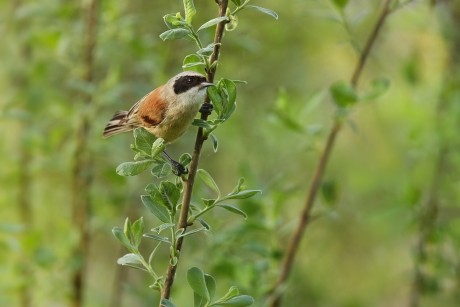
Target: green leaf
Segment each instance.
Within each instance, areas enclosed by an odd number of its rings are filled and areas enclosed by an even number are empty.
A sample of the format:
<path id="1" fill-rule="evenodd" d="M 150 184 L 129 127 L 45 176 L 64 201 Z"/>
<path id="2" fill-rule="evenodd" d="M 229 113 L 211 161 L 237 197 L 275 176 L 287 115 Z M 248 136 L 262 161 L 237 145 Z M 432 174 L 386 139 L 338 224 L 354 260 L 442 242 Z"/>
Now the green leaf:
<path id="1" fill-rule="evenodd" d="M 212 125 L 209 122 L 202 119 L 197 118 L 193 120 L 192 125 L 199 127 L 201 127 L 205 129 L 212 129 Z"/>
<path id="2" fill-rule="evenodd" d="M 155 240 L 161 242 L 168 243 L 166 244 L 171 244 L 170 240 L 166 237 L 159 236 L 159 235 L 147 233 L 142 236 L 144 237 Z"/>
<path id="3" fill-rule="evenodd" d="M 180 196 L 181 193 L 179 188 L 172 182 L 166 181 L 164 181 L 160 183 L 159 193 L 160 191 L 161 195 L 161 196 L 165 203 L 167 207 L 171 210 L 175 210 L 175 208 L 179 200 Z"/>
<path id="4" fill-rule="evenodd" d="M 228 15 L 229 19 L 230 18 L 229 22 L 225 24 L 225 27 L 226 31 L 230 31 L 228 32 L 235 30 L 237 28 L 239 19 L 238 18 L 236 15 Z"/>
<path id="5" fill-rule="evenodd" d="M 191 267 L 187 272 L 187 280 L 193 291 L 206 300 L 206 302 L 209 302 L 210 298 L 210 296 L 207 288 L 205 279 L 204 274 L 202 270 L 196 267 Z"/>
<path id="6" fill-rule="evenodd" d="M 246 180 L 242 177 L 240 177 L 237 184 L 233 190 L 229 195 L 235 194 L 241 191 L 242 189 L 243 191 L 243 185 L 245 181 Z"/>
<path id="7" fill-rule="evenodd" d="M 169 300 L 167 299 L 162 299 L 161 302 L 161 306 L 164 307 L 162 306 L 167 307 L 176 307 L 176 305 Z"/>
<path id="8" fill-rule="evenodd" d="M 355 90 L 351 85 L 350 83 L 343 81 L 338 81 L 333 84 L 332 84 L 330 88 L 330 92 L 334 101 L 337 106 L 342 107 L 346 107 L 351 105 L 357 102 L 358 98 L 358 97 Z"/>
<path id="9" fill-rule="evenodd" d="M 215 204 L 216 200 L 217 199 L 208 199 L 202 198 L 203 204 L 204 202 L 205 207 L 209 207 Z"/>
<path id="10" fill-rule="evenodd" d="M 147 169 L 147 168 L 153 164 L 154 160 L 150 159 L 146 159 L 146 160 L 135 161 L 131 162 L 126 162 L 119 165 L 116 169 L 116 173 L 121 176 L 133 176 L 138 174 L 142 172 Z"/>
<path id="11" fill-rule="evenodd" d="M 331 205 L 332 205 L 336 202 L 338 193 L 337 190 L 337 185 L 335 181 L 327 180 L 329 181 L 323 181 L 321 185 L 321 191 L 322 195 L 327 203 Z"/>
<path id="12" fill-rule="evenodd" d="M 206 231 L 208 230 L 204 227 L 200 228 L 198 228 L 191 230 L 187 232 L 185 232 L 177 236 L 177 238 L 188 236 L 192 234 L 198 233 L 199 232 Z"/>
<path id="13" fill-rule="evenodd" d="M 158 178 L 163 178 L 171 174 L 172 172 L 172 168 L 170 164 L 165 162 L 163 163 L 161 163 L 154 165 L 151 171 L 152 175 L 153 175 Z"/>
<path id="14" fill-rule="evenodd" d="M 189 55 L 188 55 L 184 58 L 182 67 L 183 69 L 187 69 L 196 67 L 200 67 L 205 66 L 205 62 L 204 62 L 203 58 L 196 54 L 191 54 Z"/>
<path id="15" fill-rule="evenodd" d="M 218 204 L 217 206 L 221 207 L 229 211 L 230 212 L 237 214 L 247 219 L 247 214 L 245 212 L 238 208 L 230 205 L 222 204 Z"/>
<path id="16" fill-rule="evenodd" d="M 332 1 L 337 8 L 341 10 L 343 10 L 346 6 L 348 4 L 348 0 L 332 0 Z"/>
<path id="17" fill-rule="evenodd" d="M 200 224 L 208 230 L 212 229 L 211 228 L 211 227 L 207 222 L 200 218 L 199 217 L 198 221 Z"/>
<path id="18" fill-rule="evenodd" d="M 202 307 L 206 306 L 206 302 L 205 298 L 202 297 L 195 292 L 193 294 L 194 299 L 194 303 L 193 306 L 196 307 Z"/>
<path id="19" fill-rule="evenodd" d="M 384 94 L 389 88 L 391 83 L 389 79 L 385 77 L 381 77 L 373 80 L 372 80 L 371 84 L 372 88 L 370 92 L 366 94 L 361 98 L 364 100 L 372 100 L 377 98 Z"/>
<path id="20" fill-rule="evenodd" d="M 193 17 L 196 13 L 196 11 L 193 0 L 183 0 L 185 16 L 185 20 L 187 23 L 187 24 L 191 25 L 191 24 Z"/>
<path id="21" fill-rule="evenodd" d="M 189 165 L 192 160 L 192 156 L 188 153 L 183 153 L 180 157 L 179 159 L 179 163 L 184 166 L 185 166 Z"/>
<path id="22" fill-rule="evenodd" d="M 130 254 L 126 254 L 120 258 L 117 259 L 117 264 L 121 265 L 134 267 L 142 269 L 143 268 L 143 264 L 141 260 L 140 259 L 139 255 L 132 253 L 128 253 Z"/>
<path id="23" fill-rule="evenodd" d="M 221 95 L 220 93 L 220 89 L 215 86 L 211 86 L 207 88 L 207 93 L 209 98 L 212 102 L 214 107 L 214 109 L 218 115 L 221 115 L 223 111 L 224 107 L 224 100 Z"/>
<path id="24" fill-rule="evenodd" d="M 143 234 L 144 230 L 144 225 L 143 218 L 141 217 L 132 224 L 131 229 L 132 238 L 131 241 L 134 245 L 137 249 L 138 248 L 142 239 Z"/>
<path id="25" fill-rule="evenodd" d="M 212 275 L 206 274 L 204 275 L 206 286 L 207 288 L 209 293 L 210 301 L 212 301 L 215 295 L 216 287 L 216 282 Z"/>
<path id="26" fill-rule="evenodd" d="M 142 195 L 141 198 L 143 205 L 161 221 L 165 223 L 171 223 L 169 211 L 162 205 L 157 202 L 153 201 L 151 196 L 147 195 Z"/>
<path id="27" fill-rule="evenodd" d="M 191 33 L 188 29 L 182 28 L 173 28 L 175 29 L 170 29 L 162 33 L 161 33 L 159 37 L 164 41 L 179 39 L 186 37 Z"/>
<path id="28" fill-rule="evenodd" d="M 241 4 L 241 0 L 231 0 L 236 6 L 240 6 Z"/>
<path id="29" fill-rule="evenodd" d="M 210 188 L 215 192 L 217 193 L 220 198 L 220 191 L 216 183 L 210 174 L 206 171 L 202 169 L 198 169 L 197 172 L 198 175 L 201 180 Z"/>
<path id="30" fill-rule="evenodd" d="M 221 17 L 214 18 L 208 21 L 199 27 L 197 31 L 198 32 L 202 30 L 216 25 L 221 22 L 230 20 L 229 19 L 229 18 L 225 16 Z"/>
<path id="31" fill-rule="evenodd" d="M 152 143 L 151 150 L 151 157 L 154 158 L 160 154 L 160 153 L 164 151 L 165 147 L 166 147 L 164 143 L 164 139 L 160 138 L 157 138 L 153 144 Z"/>
<path id="32" fill-rule="evenodd" d="M 150 155 L 151 151 L 152 145 L 156 139 L 156 137 L 143 128 L 136 128 L 133 133 L 135 140 L 135 144 L 134 144 L 137 149 L 147 155 Z"/>
<path id="33" fill-rule="evenodd" d="M 253 196 L 258 193 L 261 193 L 261 190 L 244 190 L 234 194 L 229 194 L 221 199 L 222 202 L 222 200 L 235 199 L 244 199 L 249 198 Z"/>
<path id="34" fill-rule="evenodd" d="M 169 28 L 176 28 L 182 26 L 184 26 L 186 23 L 180 15 L 181 14 L 168 14 L 163 17 L 165 23 L 168 27 Z"/>
<path id="35" fill-rule="evenodd" d="M 127 219 L 126 217 L 123 229 L 124 235 L 129 239 L 131 235 L 131 223 L 128 217 Z"/>
<path id="36" fill-rule="evenodd" d="M 131 243 L 128 238 L 125 234 L 122 228 L 118 227 L 114 227 L 112 230 L 112 232 L 116 239 L 125 247 L 129 250 L 131 251 L 135 250 L 135 248 Z"/>
<path id="37" fill-rule="evenodd" d="M 278 14 L 274 11 L 263 7 L 251 5 L 247 5 L 244 7 L 251 8 L 255 9 L 263 13 L 271 16 L 277 20 L 278 20 Z"/>
<path id="38" fill-rule="evenodd" d="M 228 104 L 234 104 L 236 101 L 236 95 L 237 91 L 235 83 L 231 80 L 227 79 L 223 79 L 219 82 L 221 82 L 223 86 L 226 90 L 228 97 Z"/>
<path id="39" fill-rule="evenodd" d="M 150 230 L 157 233 L 158 234 L 167 229 L 175 227 L 175 224 L 173 223 L 166 223 L 162 224 Z"/>
<path id="40" fill-rule="evenodd" d="M 196 53 L 203 56 L 209 56 L 213 53 L 215 45 L 217 45 L 214 43 L 212 43 L 207 46 L 203 48 L 198 50 Z"/>
<path id="41" fill-rule="evenodd" d="M 211 134 L 209 135 L 212 142 L 214 152 L 217 152 L 218 148 L 218 141 L 217 137 L 213 134 Z"/>
<path id="42" fill-rule="evenodd" d="M 218 93 L 220 97 L 220 102 L 222 106 L 222 109 L 219 114 L 219 107 L 217 107 L 216 111 L 220 118 L 227 120 L 236 108 L 236 103 L 235 105 L 236 97 L 236 86 L 234 82 L 228 79 L 221 79 L 218 83 Z M 208 94 L 212 100 L 214 94 L 211 86 L 208 90 Z"/>
<path id="43" fill-rule="evenodd" d="M 232 298 L 238 296 L 239 292 L 238 288 L 234 286 L 231 286 L 225 295 L 220 299 L 219 298 L 219 302 L 223 301 L 227 301 Z"/>
<path id="44" fill-rule="evenodd" d="M 233 105 L 232 103 L 228 109 L 226 109 L 225 113 L 224 113 L 222 118 L 224 121 L 229 119 L 231 115 L 232 115 L 236 108 L 236 104 L 234 103 Z"/>
<path id="45" fill-rule="evenodd" d="M 240 296 L 236 296 L 226 301 L 219 304 L 219 305 L 223 306 L 240 307 L 248 306 L 252 305 L 255 301 L 254 298 L 248 295 L 238 295 Z"/>

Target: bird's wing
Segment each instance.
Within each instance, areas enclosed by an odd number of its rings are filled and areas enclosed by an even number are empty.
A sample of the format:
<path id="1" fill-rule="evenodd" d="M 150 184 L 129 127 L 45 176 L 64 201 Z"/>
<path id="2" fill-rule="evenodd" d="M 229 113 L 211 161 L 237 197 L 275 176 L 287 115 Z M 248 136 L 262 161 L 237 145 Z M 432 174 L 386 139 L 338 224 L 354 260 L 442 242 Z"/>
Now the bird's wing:
<path id="1" fill-rule="evenodd" d="M 136 121 L 140 121 L 144 127 L 150 128 L 151 127 L 157 126 L 164 120 L 167 109 L 167 102 L 159 97 L 163 96 L 157 93 L 163 89 L 160 87 L 151 92 L 145 96 L 134 105 L 128 112 L 128 118 L 132 118 Z"/>

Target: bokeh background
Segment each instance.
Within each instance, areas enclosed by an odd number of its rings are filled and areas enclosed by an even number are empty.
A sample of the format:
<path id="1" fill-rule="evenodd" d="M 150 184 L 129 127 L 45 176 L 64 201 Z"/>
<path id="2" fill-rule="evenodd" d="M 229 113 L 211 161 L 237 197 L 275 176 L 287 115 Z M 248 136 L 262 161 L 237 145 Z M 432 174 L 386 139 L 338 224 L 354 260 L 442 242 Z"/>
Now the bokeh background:
<path id="1" fill-rule="evenodd" d="M 161 16 L 182 11 L 182 1 L 98 1 L 92 62 L 88 60 L 87 21 L 90 1 L 40 1 L 16 0 L 0 2 L 0 131 L 0 211 L 0 306 L 75 306 L 74 289 L 82 286 L 85 306 L 155 306 L 159 296 L 148 288 L 149 280 L 145 273 L 116 265 L 117 258 L 126 252 L 112 236 L 111 228 L 122 225 L 125 218 L 144 216 L 148 229 L 159 224 L 143 207 L 139 197 L 153 176 L 121 177 L 115 174 L 116 165 L 132 159 L 131 133 L 105 140 L 100 136 L 106 122 L 116 110 L 129 108 L 137 99 L 181 70 L 182 58 L 195 50 L 188 41 L 162 42 L 157 36 L 166 29 Z M 285 306 L 458 306 L 460 299 L 460 91 L 460 2 L 452 1 L 413 1 L 389 17 L 375 45 L 359 85 L 361 92 L 367 92 L 373 79 L 384 77 L 391 79 L 391 87 L 382 97 L 358 103 L 353 109 L 333 151 L 322 188 L 286 291 Z M 200 166 L 212 174 L 224 192 L 229 192 L 242 175 L 248 188 L 263 190 L 260 196 L 236 204 L 248 213 L 248 220 L 216 209 L 208 218 L 213 230 L 186 239 L 172 296 L 178 306 L 191 306 L 192 291 L 185 282 L 185 271 L 194 265 L 215 276 L 221 296 L 232 284 L 256 298 L 256 306 L 263 306 L 264 295 L 275 280 L 287 244 L 306 197 L 308 186 L 336 110 L 327 89 L 335 80 L 348 80 L 359 58 L 354 46 L 361 49 L 379 13 L 380 1 L 350 0 L 345 11 L 347 31 L 332 1 L 294 0 L 253 0 L 254 4 L 267 7 L 279 13 L 279 21 L 250 9 L 241 12 L 237 29 L 225 34 L 217 77 L 245 80 L 248 84 L 239 86 L 237 110 L 231 120 L 216 130 L 220 148 L 215 154 L 209 141 L 205 144 Z M 196 27 L 217 15 L 214 1 L 196 0 Z M 196 127 L 168 149 L 175 156 L 192 151 Z M 160 271 L 165 269 L 168 250 L 163 250 L 154 265 Z M 74 281 L 84 263 L 87 274 L 80 285 Z M 208 192 L 197 182 L 194 202 Z M 82 241 L 88 251 L 82 256 L 76 252 Z M 212 30 L 202 32 L 204 41 L 213 39 Z M 146 254 L 154 245 L 148 239 L 143 244 Z M 90 206 L 89 216 L 81 212 L 81 204 Z M 87 220 L 89 224 L 81 229 L 81 220 Z"/>

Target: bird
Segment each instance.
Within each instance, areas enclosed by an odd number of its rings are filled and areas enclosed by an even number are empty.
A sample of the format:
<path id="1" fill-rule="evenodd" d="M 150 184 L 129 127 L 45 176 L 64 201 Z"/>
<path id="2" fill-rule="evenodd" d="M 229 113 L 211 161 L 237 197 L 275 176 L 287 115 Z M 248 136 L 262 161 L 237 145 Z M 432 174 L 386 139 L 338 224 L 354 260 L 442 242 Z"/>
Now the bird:
<path id="1" fill-rule="evenodd" d="M 164 84 L 156 88 L 147 94 L 137 102 L 127 111 L 119 111 L 114 114 L 105 127 L 103 133 L 104 138 L 130 131 L 141 126 L 156 137 L 164 139 L 165 144 L 170 144 L 184 134 L 187 129 L 191 124 L 196 115 L 206 98 L 207 93 L 206 89 L 214 84 L 207 81 L 206 77 L 198 72 L 190 71 L 186 71 L 178 74 L 171 78 Z M 179 175 L 186 173 L 186 169 L 173 159 L 164 151 L 165 156 L 173 166 L 173 171 Z"/>

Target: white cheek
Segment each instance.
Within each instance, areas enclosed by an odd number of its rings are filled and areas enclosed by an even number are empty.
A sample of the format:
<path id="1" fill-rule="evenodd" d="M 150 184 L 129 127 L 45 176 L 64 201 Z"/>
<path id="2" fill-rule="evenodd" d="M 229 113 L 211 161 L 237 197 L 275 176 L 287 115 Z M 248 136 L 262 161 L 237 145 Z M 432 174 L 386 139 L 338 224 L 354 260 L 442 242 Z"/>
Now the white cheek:
<path id="1" fill-rule="evenodd" d="M 197 89 L 199 88 L 194 88 L 182 94 L 185 102 L 188 104 L 199 104 L 203 103 L 206 96 L 206 92 L 208 92 L 204 89 L 200 90 Z"/>

